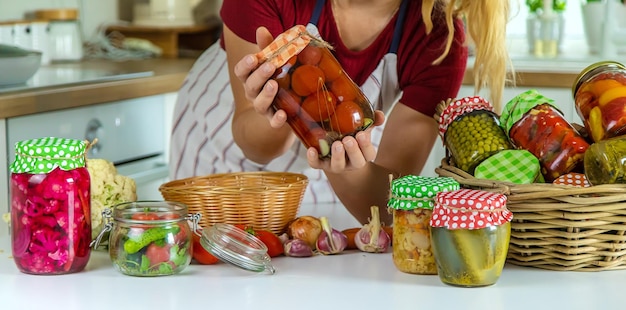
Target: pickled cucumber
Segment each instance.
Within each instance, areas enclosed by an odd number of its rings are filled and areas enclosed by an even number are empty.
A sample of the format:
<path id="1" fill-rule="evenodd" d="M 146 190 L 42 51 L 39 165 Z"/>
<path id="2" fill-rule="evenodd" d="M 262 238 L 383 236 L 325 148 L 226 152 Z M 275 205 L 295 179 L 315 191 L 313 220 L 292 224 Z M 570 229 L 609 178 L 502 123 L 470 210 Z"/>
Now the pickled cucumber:
<path id="1" fill-rule="evenodd" d="M 501 150 L 511 149 L 512 148 L 494 113 L 484 110 L 478 110 L 466 114 L 454 120 L 449 126 L 445 134 L 444 139 L 446 146 L 450 152 L 456 166 L 465 171 L 472 174 L 476 166 L 482 161 Z"/>

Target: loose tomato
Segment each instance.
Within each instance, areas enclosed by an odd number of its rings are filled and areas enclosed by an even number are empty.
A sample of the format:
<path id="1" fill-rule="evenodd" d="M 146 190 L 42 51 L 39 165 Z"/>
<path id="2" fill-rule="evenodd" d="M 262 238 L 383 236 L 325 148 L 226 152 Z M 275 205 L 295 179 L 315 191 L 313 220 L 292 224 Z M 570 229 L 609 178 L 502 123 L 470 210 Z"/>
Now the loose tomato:
<path id="1" fill-rule="evenodd" d="M 207 265 L 215 264 L 219 262 L 219 259 L 214 256 L 206 250 L 203 247 L 200 242 L 200 237 L 196 233 L 192 233 L 192 241 L 193 239 L 192 248 L 192 258 L 200 264 Z M 197 232 L 201 234 L 201 230 Z"/>
<path id="2" fill-rule="evenodd" d="M 325 81 L 325 77 L 323 71 L 319 68 L 315 66 L 309 65 L 299 65 L 294 71 L 291 78 L 291 86 L 294 92 L 299 95 L 304 97 L 309 95 L 315 92 L 321 88 Z"/>
<path id="3" fill-rule="evenodd" d="M 258 229 L 254 229 L 252 226 L 240 224 L 237 224 L 236 227 L 239 228 L 256 237 L 265 244 L 268 249 L 268 255 L 271 257 L 275 257 L 284 254 L 284 249 L 283 245 L 278 236 L 271 232 L 266 230 Z"/>
<path id="4" fill-rule="evenodd" d="M 303 112 L 307 113 L 314 121 L 318 122 L 326 120 L 334 113 L 337 102 L 336 97 L 331 92 L 325 91 L 320 91 L 307 96 L 301 105 Z"/>
<path id="5" fill-rule="evenodd" d="M 343 134 L 350 134 L 355 132 L 356 130 L 364 125 L 364 118 L 362 109 L 353 101 L 347 101 L 339 104 L 336 109 L 335 113 L 330 117 L 330 123 L 333 129 Z"/>

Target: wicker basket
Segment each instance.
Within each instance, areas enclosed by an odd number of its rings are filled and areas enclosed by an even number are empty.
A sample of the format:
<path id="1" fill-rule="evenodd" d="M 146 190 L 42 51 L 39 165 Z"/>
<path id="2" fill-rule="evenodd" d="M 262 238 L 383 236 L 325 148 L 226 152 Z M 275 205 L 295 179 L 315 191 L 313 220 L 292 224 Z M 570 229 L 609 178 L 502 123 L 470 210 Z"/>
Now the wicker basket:
<path id="1" fill-rule="evenodd" d="M 455 179 L 464 187 L 493 191 L 506 194 L 508 199 L 507 205 L 514 215 L 511 225 L 512 230 L 507 262 L 517 265 L 564 271 L 574 270 L 579 271 L 596 271 L 622 269 L 626 269 L 626 184 L 606 184 L 584 188 L 546 183 L 536 184 L 516 184 L 475 178 L 471 175 L 449 164 L 448 160 L 443 158 L 441 166 L 434 170 L 440 176 L 451 177 Z"/>
<path id="2" fill-rule="evenodd" d="M 278 234 L 283 233 L 289 222 L 296 218 L 309 179 L 303 174 L 280 172 L 240 172 L 238 173 L 227 173 L 188 178 L 171 181 L 160 186 L 159 190 L 165 200 L 176 201 L 186 204 L 190 213 L 198 213 L 202 215 L 200 222 L 201 227 L 207 227 L 217 223 L 240 224 L 250 225 L 258 229 L 268 230 Z"/>

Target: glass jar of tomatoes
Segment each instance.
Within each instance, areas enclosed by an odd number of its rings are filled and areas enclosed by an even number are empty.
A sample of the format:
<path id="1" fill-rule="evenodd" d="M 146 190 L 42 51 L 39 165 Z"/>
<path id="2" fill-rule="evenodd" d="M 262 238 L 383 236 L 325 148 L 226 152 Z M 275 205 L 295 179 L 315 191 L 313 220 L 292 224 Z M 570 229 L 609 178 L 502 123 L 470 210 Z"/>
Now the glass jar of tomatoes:
<path id="1" fill-rule="evenodd" d="M 503 194 L 471 189 L 460 189 L 455 191 L 441 192 L 436 195 L 436 202 L 430 222 L 433 250 L 437 264 L 439 278 L 444 283 L 455 286 L 468 287 L 488 286 L 496 283 L 500 276 L 505 263 L 510 239 L 512 214 L 506 207 L 507 198 Z"/>
<path id="2" fill-rule="evenodd" d="M 181 203 L 168 201 L 136 201 L 118 204 L 103 211 L 103 217 L 106 222 L 101 232 L 94 242 L 94 247 L 97 247 L 105 233 L 109 231 L 109 256 L 115 268 L 123 274 L 134 276 L 165 276 L 179 273 L 189 265 L 191 260 L 192 232 L 187 220 L 192 222 L 194 231 L 196 230 L 200 214 L 188 215 L 187 206 Z"/>
<path id="3" fill-rule="evenodd" d="M 272 78 L 278 82 L 279 90 L 273 102 L 273 109 L 284 110 L 287 115 L 287 122 L 306 147 L 316 147 L 321 158 L 329 157 L 331 153 L 331 146 L 334 141 L 340 140 L 347 135 L 353 135 L 373 124 L 374 112 L 371 103 L 346 73 L 330 51 L 330 45 L 307 32 L 305 26 L 297 25 L 282 33 L 267 47 L 256 55 L 260 62 L 270 61 L 278 68 Z"/>
<path id="4" fill-rule="evenodd" d="M 450 152 L 453 163 L 459 168 L 471 174 L 479 163 L 502 150 L 511 149 L 510 144 L 499 124 L 498 116 L 493 111 L 492 105 L 486 100 L 479 96 L 474 96 L 463 98 L 437 106 L 439 113 L 438 119 L 440 135 L 446 147 Z"/>
<path id="5" fill-rule="evenodd" d="M 554 101 L 542 95 L 535 90 L 529 90 L 515 97 L 505 105 L 501 118 L 501 122 L 513 145 L 518 148 L 527 150 L 539 159 L 544 180 L 550 183 L 560 176 L 573 171 L 581 171 L 585 152 L 590 145 L 573 126 L 565 119 L 563 115 L 554 105 Z"/>
<path id="6" fill-rule="evenodd" d="M 577 113 L 583 121 L 586 129 L 594 142 L 624 134 L 626 127 L 626 68 L 623 64 L 613 61 L 602 61 L 591 65 L 581 71 L 573 85 L 572 92 L 574 99 Z"/>
<path id="7" fill-rule="evenodd" d="M 441 191 L 450 191 L 459 189 L 460 184 L 452 178 L 446 177 L 428 177 L 409 175 L 393 180 L 391 187 L 391 195 L 388 201 L 388 207 L 393 209 L 393 216 L 392 259 L 397 269 L 405 273 L 418 274 L 437 274 L 435 258 L 432 252 L 429 224 L 434 204 L 434 196 Z"/>
<path id="8" fill-rule="evenodd" d="M 22 273 L 45 275 L 75 273 L 83 270 L 90 257 L 91 226 L 90 215 L 90 176 L 85 164 L 86 141 L 48 137 L 17 142 L 15 146 L 15 161 L 10 165 L 11 223 L 11 235 L 13 260 Z"/>

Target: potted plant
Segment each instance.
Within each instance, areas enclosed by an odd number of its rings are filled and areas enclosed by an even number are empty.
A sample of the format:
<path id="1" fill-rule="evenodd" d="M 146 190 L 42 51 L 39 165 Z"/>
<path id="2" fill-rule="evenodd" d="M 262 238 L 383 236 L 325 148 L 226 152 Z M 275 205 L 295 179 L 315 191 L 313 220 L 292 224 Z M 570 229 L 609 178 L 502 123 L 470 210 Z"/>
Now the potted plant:
<path id="1" fill-rule="evenodd" d="M 527 40 L 529 49 L 529 53 L 534 54 L 534 49 L 540 26 L 540 19 L 544 11 L 544 0 L 526 0 L 526 4 L 529 10 L 529 14 L 526 21 L 527 27 Z M 564 31 L 565 20 L 562 13 L 566 10 L 566 0 L 552 0 L 552 12 L 556 14 L 557 21 L 558 25 L 557 29 L 558 33 L 557 45 L 559 53 L 561 50 Z"/>

